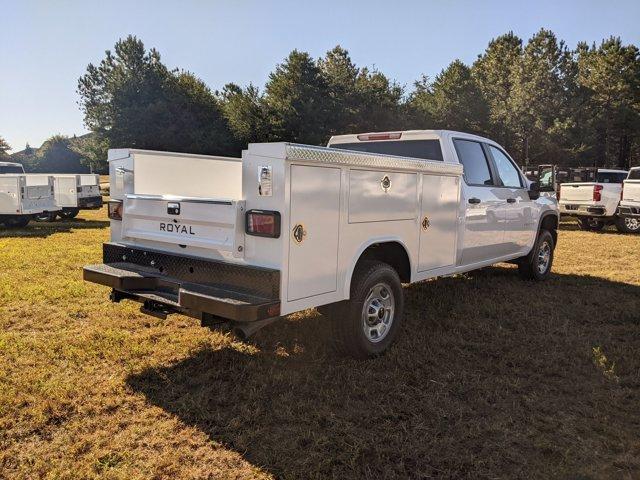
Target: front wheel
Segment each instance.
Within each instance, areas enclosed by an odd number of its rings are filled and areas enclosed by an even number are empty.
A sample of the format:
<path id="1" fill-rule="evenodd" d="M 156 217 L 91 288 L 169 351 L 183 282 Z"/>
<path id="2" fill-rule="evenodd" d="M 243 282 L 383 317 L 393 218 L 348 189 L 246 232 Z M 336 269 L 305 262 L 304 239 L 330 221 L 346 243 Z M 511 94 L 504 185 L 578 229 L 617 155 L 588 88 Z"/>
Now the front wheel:
<path id="1" fill-rule="evenodd" d="M 394 341 L 403 317 L 403 309 L 404 305 L 402 287 L 398 274 L 392 267 L 385 263 L 370 261 L 358 266 L 354 274 L 351 287 L 351 297 L 349 301 L 342 302 L 335 308 L 331 309 L 334 339 L 338 350 L 355 358 L 362 359 L 374 357 L 380 355 L 386 351 Z"/>
<path id="2" fill-rule="evenodd" d="M 554 252 L 555 247 L 553 237 L 549 231 L 542 229 L 530 254 L 523 258 L 518 264 L 519 274 L 523 279 L 541 281 L 546 280 L 550 275 L 553 262 Z"/>
<path id="3" fill-rule="evenodd" d="M 636 217 L 617 217 L 615 222 L 616 228 L 619 232 L 624 233 L 640 233 L 640 218 Z"/>

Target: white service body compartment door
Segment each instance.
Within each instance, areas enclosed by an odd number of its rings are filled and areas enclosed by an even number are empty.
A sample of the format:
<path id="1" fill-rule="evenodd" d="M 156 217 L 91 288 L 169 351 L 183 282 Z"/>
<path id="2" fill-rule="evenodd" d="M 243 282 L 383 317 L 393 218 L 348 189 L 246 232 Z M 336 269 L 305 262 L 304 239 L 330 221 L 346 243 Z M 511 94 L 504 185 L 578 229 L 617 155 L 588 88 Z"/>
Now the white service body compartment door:
<path id="1" fill-rule="evenodd" d="M 458 224 L 457 220 L 459 204 L 459 177 L 454 177 L 427 175 L 422 175 L 422 202 L 420 222 L 420 243 L 418 271 L 425 271 L 446 266 L 454 265 L 456 260 L 456 245 Z"/>
<path id="2" fill-rule="evenodd" d="M 337 265 L 340 207 L 341 173 L 339 168 L 292 165 L 290 172 L 290 222 L 288 234 L 290 236 L 289 244 L 287 301 L 291 301 L 335 291 L 337 287 Z"/>
<path id="3" fill-rule="evenodd" d="M 413 173 L 385 172 L 351 169 L 349 173 L 349 223 L 354 223 L 380 221 L 405 220 L 415 219 L 417 212 L 417 174 Z"/>

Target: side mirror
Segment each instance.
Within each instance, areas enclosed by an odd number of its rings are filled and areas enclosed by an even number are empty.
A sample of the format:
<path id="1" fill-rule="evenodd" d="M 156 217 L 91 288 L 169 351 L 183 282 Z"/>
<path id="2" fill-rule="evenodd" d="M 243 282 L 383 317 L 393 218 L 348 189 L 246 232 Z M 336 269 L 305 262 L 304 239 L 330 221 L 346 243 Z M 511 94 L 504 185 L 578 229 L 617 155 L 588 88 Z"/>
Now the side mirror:
<path id="1" fill-rule="evenodd" d="M 540 196 L 540 192 L 539 183 L 534 181 L 535 182 L 531 182 L 530 187 L 529 185 L 528 193 L 530 200 L 537 200 Z"/>

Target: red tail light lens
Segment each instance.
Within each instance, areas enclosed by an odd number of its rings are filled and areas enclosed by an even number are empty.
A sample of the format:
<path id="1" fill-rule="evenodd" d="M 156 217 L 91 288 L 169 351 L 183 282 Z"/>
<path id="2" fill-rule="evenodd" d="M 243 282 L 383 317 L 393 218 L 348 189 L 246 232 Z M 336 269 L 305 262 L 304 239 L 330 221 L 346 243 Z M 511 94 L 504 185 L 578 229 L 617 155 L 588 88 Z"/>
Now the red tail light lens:
<path id="1" fill-rule="evenodd" d="M 108 204 L 108 217 L 113 220 L 122 220 L 123 208 L 123 202 L 119 200 L 111 200 Z"/>
<path id="2" fill-rule="evenodd" d="M 593 196 L 593 201 L 597 201 L 595 202 L 601 201 L 601 192 L 603 188 L 603 186 L 601 185 L 594 185 Z"/>
<path id="3" fill-rule="evenodd" d="M 280 213 L 276 211 L 250 210 L 246 214 L 246 233 L 250 235 L 257 236 L 275 238 L 279 238 L 281 227 L 281 220 Z"/>

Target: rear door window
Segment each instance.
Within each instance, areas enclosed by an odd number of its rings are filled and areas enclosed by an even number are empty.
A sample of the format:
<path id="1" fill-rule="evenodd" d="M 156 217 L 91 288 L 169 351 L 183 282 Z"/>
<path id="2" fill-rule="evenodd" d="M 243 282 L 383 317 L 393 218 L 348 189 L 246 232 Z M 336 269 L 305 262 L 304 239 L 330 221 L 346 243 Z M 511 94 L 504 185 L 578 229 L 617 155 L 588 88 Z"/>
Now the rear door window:
<path id="1" fill-rule="evenodd" d="M 474 185 L 489 186 L 494 185 L 490 170 L 489 165 L 482 146 L 480 142 L 470 140 L 456 139 L 454 145 L 459 159 L 463 167 L 465 181 L 469 185 Z"/>

